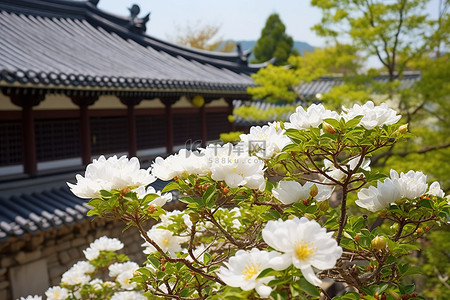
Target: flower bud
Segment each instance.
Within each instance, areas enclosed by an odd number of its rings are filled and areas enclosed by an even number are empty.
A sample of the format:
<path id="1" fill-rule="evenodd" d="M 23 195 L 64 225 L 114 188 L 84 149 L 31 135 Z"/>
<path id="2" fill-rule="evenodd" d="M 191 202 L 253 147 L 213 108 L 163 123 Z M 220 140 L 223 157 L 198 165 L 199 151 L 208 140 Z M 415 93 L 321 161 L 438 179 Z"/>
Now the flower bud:
<path id="1" fill-rule="evenodd" d="M 313 197 L 317 196 L 318 192 L 318 189 L 316 184 L 314 184 L 310 189 L 310 195 Z"/>
<path id="2" fill-rule="evenodd" d="M 405 125 L 401 125 L 398 130 L 400 134 L 401 133 L 403 134 L 406 133 L 408 130 L 408 124 L 403 124 Z"/>
<path id="3" fill-rule="evenodd" d="M 296 217 L 293 215 L 289 215 L 288 218 L 290 220 L 294 219 Z"/>
<path id="4" fill-rule="evenodd" d="M 396 292 L 392 290 L 388 290 L 388 292 L 392 295 L 395 300 L 399 300 L 401 299 L 400 295 L 396 293 Z"/>
<path id="5" fill-rule="evenodd" d="M 134 271 L 133 272 L 133 276 L 138 277 L 136 276 L 141 276 L 142 274 L 142 273 L 136 270 Z"/>
<path id="6" fill-rule="evenodd" d="M 328 200 L 319 202 L 318 201 L 318 205 L 317 203 L 319 210 L 320 210 L 324 212 L 326 212 L 329 208 L 329 203 Z"/>
<path id="7" fill-rule="evenodd" d="M 393 134 L 405 134 L 408 130 L 408 124 L 403 124 L 405 125 L 401 125 L 396 131 L 395 130 Z"/>
<path id="8" fill-rule="evenodd" d="M 382 250 L 386 248 L 387 243 L 384 237 L 380 236 L 376 236 L 371 242 L 372 249 L 373 248 L 377 250 Z"/>
<path id="9" fill-rule="evenodd" d="M 223 193 L 226 194 L 229 192 L 229 189 L 225 187 L 223 190 Z"/>
<path id="10" fill-rule="evenodd" d="M 157 210 L 153 204 L 151 204 L 148 209 L 148 211 L 151 215 L 152 214 L 156 211 L 157 211 Z"/>
<path id="11" fill-rule="evenodd" d="M 199 220 L 199 216 L 196 214 L 190 214 L 189 216 L 192 223 L 197 223 Z"/>
<path id="12" fill-rule="evenodd" d="M 122 195 L 120 196 L 123 196 L 131 192 L 131 189 L 128 187 L 126 187 L 122 189 L 120 194 Z"/>
<path id="13" fill-rule="evenodd" d="M 314 220 L 315 218 L 315 216 L 313 214 L 305 213 L 304 216 L 305 217 L 309 220 Z"/>
<path id="14" fill-rule="evenodd" d="M 335 128 L 329 124 L 325 122 L 322 123 L 322 128 L 324 132 L 327 132 L 333 134 L 337 132 Z"/>

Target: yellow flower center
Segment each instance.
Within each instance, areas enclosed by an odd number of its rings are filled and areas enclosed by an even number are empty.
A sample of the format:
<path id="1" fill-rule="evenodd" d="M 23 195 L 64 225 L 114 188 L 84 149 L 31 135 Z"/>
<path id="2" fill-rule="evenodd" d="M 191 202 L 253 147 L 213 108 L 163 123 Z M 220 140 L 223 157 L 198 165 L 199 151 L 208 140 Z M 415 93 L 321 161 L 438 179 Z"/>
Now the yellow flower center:
<path id="1" fill-rule="evenodd" d="M 164 238 L 162 241 L 162 244 L 166 246 L 169 244 L 169 239 L 168 238 Z"/>
<path id="2" fill-rule="evenodd" d="M 245 277 L 246 280 L 248 280 L 259 273 L 261 270 L 261 266 L 258 262 L 257 264 L 254 264 L 246 265 L 242 271 L 242 273 Z"/>
<path id="3" fill-rule="evenodd" d="M 305 260 L 313 254 L 315 249 L 316 248 L 310 247 L 310 243 L 308 242 L 298 241 L 295 246 L 295 251 L 296 257 L 300 260 Z"/>

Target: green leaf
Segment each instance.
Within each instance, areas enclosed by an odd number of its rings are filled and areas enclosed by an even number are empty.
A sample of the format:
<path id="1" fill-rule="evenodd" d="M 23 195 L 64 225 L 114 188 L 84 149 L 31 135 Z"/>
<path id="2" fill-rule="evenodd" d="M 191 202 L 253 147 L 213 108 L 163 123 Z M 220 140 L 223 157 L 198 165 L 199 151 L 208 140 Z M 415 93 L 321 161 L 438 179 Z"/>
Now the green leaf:
<path id="1" fill-rule="evenodd" d="M 345 127 L 348 128 L 354 127 L 358 125 L 363 117 L 364 116 L 356 116 L 356 117 L 350 120 L 345 123 Z"/>
<path id="2" fill-rule="evenodd" d="M 315 297 L 319 297 L 320 295 L 320 293 L 318 287 L 315 286 L 310 283 L 304 278 L 300 278 L 296 283 L 298 284 L 301 289 L 309 295 Z"/>
<path id="3" fill-rule="evenodd" d="M 95 198 L 91 200 L 86 204 L 88 205 L 95 208 L 96 207 L 104 200 L 101 199 Z"/>
<path id="4" fill-rule="evenodd" d="M 156 268 L 159 268 L 160 264 L 160 260 L 154 256 L 153 255 L 149 255 L 147 259 L 149 260 L 152 265 Z"/>
<path id="5" fill-rule="evenodd" d="M 159 198 L 160 196 L 157 194 L 148 194 L 143 198 L 142 203 L 144 205 L 145 205 L 154 200 L 155 199 Z"/>
<path id="6" fill-rule="evenodd" d="M 336 120 L 331 118 L 328 118 L 323 120 L 324 121 L 332 126 L 336 129 L 337 129 L 341 126 L 340 125 L 339 121 Z"/>
<path id="7" fill-rule="evenodd" d="M 433 209 L 433 202 L 430 200 L 425 199 L 421 199 L 420 198 L 419 203 L 420 206 L 428 208 Z"/>
<path id="8" fill-rule="evenodd" d="M 112 195 L 109 191 L 103 190 L 101 190 L 100 193 L 102 197 L 107 198 L 111 197 Z"/>
<path id="9" fill-rule="evenodd" d="M 216 188 L 214 185 L 210 185 L 205 192 L 202 197 L 204 205 L 205 205 L 209 208 L 210 208 L 215 204 L 215 200 L 217 197 Z"/>
<path id="10" fill-rule="evenodd" d="M 410 284 L 410 285 L 403 286 L 404 291 L 406 294 L 410 294 L 414 292 L 415 288 L 415 285 L 414 284 Z"/>
<path id="11" fill-rule="evenodd" d="M 269 269 L 265 269 L 262 271 L 260 273 L 257 277 L 258 278 L 260 278 L 268 276 L 275 276 L 280 275 L 281 272 L 279 271 L 277 271 L 271 268 L 267 268 Z"/>
<path id="12" fill-rule="evenodd" d="M 165 186 L 161 192 L 161 193 L 168 192 L 174 190 L 179 189 L 179 184 L 177 182 L 173 181 L 171 182 L 170 182 Z"/>
<path id="13" fill-rule="evenodd" d="M 91 216 L 100 215 L 99 211 L 95 208 L 92 209 L 87 212 L 87 216 Z"/>

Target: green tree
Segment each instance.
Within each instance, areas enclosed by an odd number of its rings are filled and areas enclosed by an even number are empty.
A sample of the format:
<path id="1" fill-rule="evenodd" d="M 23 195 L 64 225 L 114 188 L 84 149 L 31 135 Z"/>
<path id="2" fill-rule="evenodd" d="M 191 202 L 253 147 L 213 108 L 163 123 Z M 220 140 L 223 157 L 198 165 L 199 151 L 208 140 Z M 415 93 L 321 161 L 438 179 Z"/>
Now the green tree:
<path id="1" fill-rule="evenodd" d="M 269 16 L 258 40 L 253 50 L 255 58 L 251 61 L 254 63 L 260 63 L 268 61 L 274 58 L 276 65 L 286 65 L 289 55 L 298 55 L 298 51 L 293 48 L 294 42 L 292 38 L 285 33 L 286 28 L 278 14 L 275 13 Z"/>
<path id="2" fill-rule="evenodd" d="M 302 56 L 292 56 L 288 59 L 289 67 L 269 65 L 252 76 L 257 86 L 248 88 L 248 92 L 252 95 L 254 99 L 264 99 L 269 102 L 291 102 L 302 96 L 297 93 L 297 86 L 302 83 L 306 83 L 325 75 L 330 75 L 338 73 L 347 76 L 354 76 L 361 67 L 363 60 L 358 54 L 356 48 L 350 45 L 336 44 L 336 45 L 321 49 L 317 48 L 312 52 L 307 52 Z"/>

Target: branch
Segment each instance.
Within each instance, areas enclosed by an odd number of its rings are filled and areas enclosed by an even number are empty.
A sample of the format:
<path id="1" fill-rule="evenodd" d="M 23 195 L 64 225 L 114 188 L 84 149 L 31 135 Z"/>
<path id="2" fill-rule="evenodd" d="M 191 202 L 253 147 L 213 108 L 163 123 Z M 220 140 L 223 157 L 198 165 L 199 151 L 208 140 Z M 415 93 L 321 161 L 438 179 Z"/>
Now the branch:
<path id="1" fill-rule="evenodd" d="M 389 156 L 387 157 L 396 156 L 404 157 L 410 154 L 422 154 L 433 151 L 443 149 L 450 147 L 450 142 L 447 143 L 430 147 L 425 147 L 416 151 L 412 151 L 394 152 L 390 150 L 379 154 L 372 157 L 371 161 L 374 166 L 377 162 L 377 161 L 384 157 Z"/>

